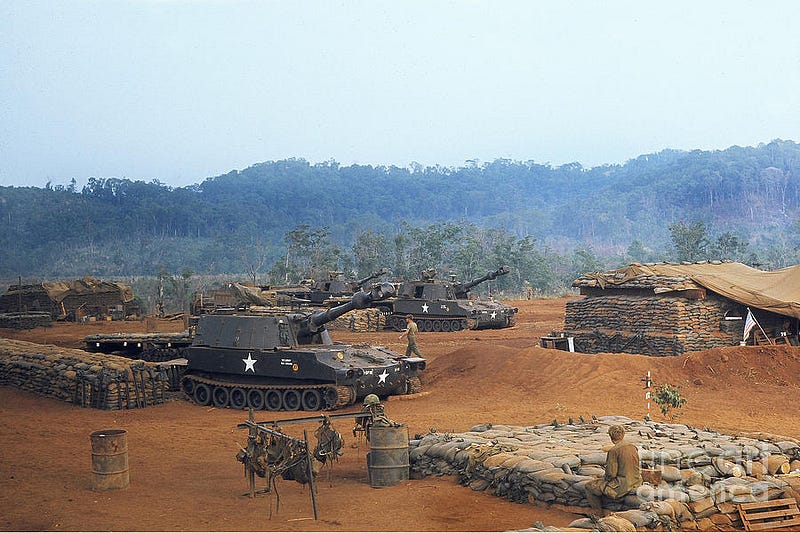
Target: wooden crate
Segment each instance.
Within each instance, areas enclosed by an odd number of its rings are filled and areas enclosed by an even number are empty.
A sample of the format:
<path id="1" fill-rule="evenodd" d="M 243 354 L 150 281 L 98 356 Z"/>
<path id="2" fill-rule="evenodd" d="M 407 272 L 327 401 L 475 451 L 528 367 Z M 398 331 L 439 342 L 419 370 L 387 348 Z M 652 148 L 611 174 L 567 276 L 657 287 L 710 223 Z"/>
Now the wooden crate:
<path id="1" fill-rule="evenodd" d="M 746 531 L 761 531 L 794 530 L 800 529 L 800 512 L 796 501 L 792 498 L 785 498 L 770 501 L 739 504 L 738 508 L 741 519 Z"/>

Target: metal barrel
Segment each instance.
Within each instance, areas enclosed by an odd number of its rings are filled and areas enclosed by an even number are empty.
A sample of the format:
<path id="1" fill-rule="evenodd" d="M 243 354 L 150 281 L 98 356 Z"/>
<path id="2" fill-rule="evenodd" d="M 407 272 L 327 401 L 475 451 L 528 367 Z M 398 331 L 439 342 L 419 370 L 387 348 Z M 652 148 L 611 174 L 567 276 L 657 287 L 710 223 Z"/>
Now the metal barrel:
<path id="1" fill-rule="evenodd" d="M 127 430 L 100 430 L 91 433 L 90 437 L 92 448 L 92 459 L 93 489 L 97 491 L 104 491 L 122 489 L 129 487 L 129 468 L 127 450 Z"/>
<path id="2" fill-rule="evenodd" d="M 395 485 L 402 481 L 409 479 L 409 450 L 408 431 L 405 426 L 392 427 L 372 425 L 370 429 L 370 451 L 367 455 L 367 462 L 370 486 L 376 488 Z"/>

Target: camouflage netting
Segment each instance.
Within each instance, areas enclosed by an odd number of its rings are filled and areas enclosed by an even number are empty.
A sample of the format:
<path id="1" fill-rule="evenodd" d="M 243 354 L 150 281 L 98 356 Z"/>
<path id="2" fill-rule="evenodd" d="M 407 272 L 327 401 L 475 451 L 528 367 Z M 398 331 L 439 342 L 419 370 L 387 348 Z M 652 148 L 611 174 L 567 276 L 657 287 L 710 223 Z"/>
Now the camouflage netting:
<path id="1" fill-rule="evenodd" d="M 137 408 L 164 402 L 169 388 L 169 377 L 162 365 L 110 355 L 94 354 L 80 350 L 0 338 L 0 385 L 6 385 L 82 406 L 113 410 Z"/>
<path id="2" fill-rule="evenodd" d="M 638 421 L 623 417 L 607 416 L 586 423 L 522 427 L 485 424 L 459 434 L 440 434 L 432 432 L 410 441 L 411 474 L 417 478 L 432 475 L 456 475 L 460 483 L 478 491 L 485 490 L 514 502 L 553 504 L 588 508 L 584 487 L 591 480 L 603 475 L 607 448 L 611 445 L 607 432 L 610 425 L 619 424 L 625 428 L 627 441 L 637 445 L 643 468 L 660 472 L 661 483 L 644 483 L 635 493 L 614 501 L 604 500 L 604 508 L 617 511 L 616 517 L 624 521 L 607 530 L 622 531 L 660 527 L 688 529 L 742 526 L 735 504 L 789 498 L 800 500 L 800 477 L 791 472 L 800 472 L 800 443 L 790 438 L 763 434 L 757 437 L 733 436 L 683 425 Z M 598 525 L 588 520 L 570 526 L 594 529 Z"/>

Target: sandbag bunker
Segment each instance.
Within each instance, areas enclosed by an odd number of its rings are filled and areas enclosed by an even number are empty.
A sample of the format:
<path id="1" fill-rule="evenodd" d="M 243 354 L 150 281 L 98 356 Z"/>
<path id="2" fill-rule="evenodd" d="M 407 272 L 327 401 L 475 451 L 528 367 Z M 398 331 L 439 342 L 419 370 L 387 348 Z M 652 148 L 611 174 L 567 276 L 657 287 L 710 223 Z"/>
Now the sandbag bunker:
<path id="1" fill-rule="evenodd" d="M 684 529 L 741 526 L 737 504 L 800 497 L 800 443 L 790 438 L 762 434 L 757 438 L 721 434 L 708 429 L 702 430 L 686 425 L 639 421 L 617 416 L 605 416 L 587 421 L 559 425 L 555 423 L 523 427 L 486 424 L 473 427 L 469 432 L 440 434 L 434 431 L 409 441 L 411 475 L 416 478 L 432 475 L 455 475 L 460 483 L 476 490 L 490 490 L 497 496 L 521 503 L 556 504 L 587 509 L 567 509 L 576 512 L 591 513 L 584 488 L 588 482 L 604 474 L 605 450 L 611 447 L 607 431 L 612 424 L 622 425 L 626 432 L 625 439 L 638 447 L 644 477 L 651 480 L 621 500 L 604 501 L 604 507 L 634 528 L 677 527 Z M 570 525 L 594 530 L 599 524 L 587 518 Z M 613 530 L 625 531 L 616 523 Z"/>
<path id="2" fill-rule="evenodd" d="M 0 338 L 0 385 L 6 385 L 83 406 L 110 410 L 139 408 L 165 402 L 170 386 L 170 376 L 165 365 L 103 354 L 95 354 L 80 350 Z"/>

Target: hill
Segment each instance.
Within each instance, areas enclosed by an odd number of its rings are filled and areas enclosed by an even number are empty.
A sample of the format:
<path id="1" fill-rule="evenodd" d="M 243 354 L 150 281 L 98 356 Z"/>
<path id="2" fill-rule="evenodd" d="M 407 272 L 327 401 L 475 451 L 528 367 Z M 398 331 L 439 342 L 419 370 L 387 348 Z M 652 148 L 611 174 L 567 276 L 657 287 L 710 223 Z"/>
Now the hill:
<path id="1" fill-rule="evenodd" d="M 659 260 L 669 257 L 671 224 L 703 222 L 710 236 L 740 243 L 739 255 L 777 268 L 796 261 L 800 204 L 800 144 L 777 140 L 754 147 L 734 147 L 719 151 L 667 151 L 643 155 L 624 164 L 585 168 L 578 164 L 558 165 L 502 160 L 456 168 L 424 167 L 342 166 L 333 161 L 315 164 L 299 159 L 261 163 L 182 188 L 117 178 L 92 178 L 80 192 L 72 186 L 0 187 L 0 249 L 0 277 L 33 276 L 130 276 L 157 273 L 160 268 L 176 274 L 186 269 L 202 273 L 245 272 L 257 264 L 275 280 L 309 275 L 312 268 L 364 272 L 378 261 L 400 276 L 423 265 L 408 251 L 422 240 L 431 241 L 421 258 L 442 259 L 461 274 L 478 264 L 494 266 L 514 253 L 567 254 L 585 250 L 601 258 L 630 256 L 637 261 Z M 442 258 L 430 253 L 438 245 L 454 249 Z M 445 224 L 453 230 L 437 232 Z"/>

